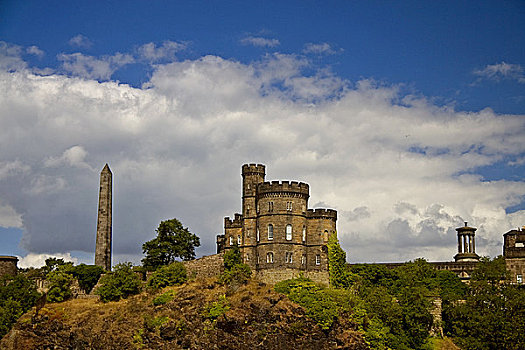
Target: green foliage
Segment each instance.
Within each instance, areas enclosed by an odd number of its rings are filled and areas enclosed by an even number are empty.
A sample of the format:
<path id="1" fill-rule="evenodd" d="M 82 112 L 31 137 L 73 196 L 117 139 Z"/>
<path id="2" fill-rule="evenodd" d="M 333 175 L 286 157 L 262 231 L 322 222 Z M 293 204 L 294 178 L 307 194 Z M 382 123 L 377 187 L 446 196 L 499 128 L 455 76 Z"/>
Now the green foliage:
<path id="1" fill-rule="evenodd" d="M 155 289 L 159 289 L 164 287 L 169 286 L 179 285 L 183 283 L 187 280 L 187 274 L 186 269 L 183 263 L 179 262 L 174 262 L 169 265 L 161 267 L 154 272 L 148 282 L 148 286 Z"/>
<path id="2" fill-rule="evenodd" d="M 150 332 L 154 332 L 160 327 L 169 321 L 169 317 L 165 316 L 161 316 L 153 317 L 150 315 L 146 314 L 145 316 L 144 314 L 144 329 L 150 331 Z"/>
<path id="3" fill-rule="evenodd" d="M 231 270 L 233 266 L 237 265 L 242 263 L 242 260 L 239 247 L 236 242 L 232 247 L 231 249 L 226 250 L 226 251 L 223 258 L 224 262 L 224 266 L 226 270 Z"/>
<path id="4" fill-rule="evenodd" d="M 350 285 L 353 279 L 350 273 L 347 268 L 346 261 L 346 253 L 340 246 L 336 233 L 330 235 L 327 245 L 328 249 L 329 269 L 329 274 L 330 286 L 337 288 L 348 288 Z"/>
<path id="5" fill-rule="evenodd" d="M 219 317 L 227 312 L 230 308 L 229 302 L 226 297 L 225 295 L 220 295 L 218 300 L 208 305 L 205 315 L 210 320 L 214 321 Z"/>
<path id="6" fill-rule="evenodd" d="M 174 262 L 177 257 L 183 260 L 191 260 L 195 258 L 195 247 L 201 246 L 199 237 L 191 233 L 188 229 L 183 227 L 182 223 L 175 218 L 170 220 L 162 221 L 156 231 L 158 236 L 152 240 L 145 242 L 142 247 L 143 251 L 146 255 L 142 262 L 145 268 L 155 269 L 161 266 L 170 264 Z"/>
<path id="7" fill-rule="evenodd" d="M 173 300 L 175 295 L 174 291 L 168 291 L 153 299 L 152 304 L 155 306 L 163 305 Z"/>
<path id="8" fill-rule="evenodd" d="M 68 267 L 72 267 L 74 263 L 70 262 L 65 262 L 63 258 L 59 258 L 52 257 L 45 259 L 45 264 L 41 269 L 42 272 L 44 276 L 47 276 L 50 272 L 55 271 L 60 268 L 62 268 L 62 271 L 66 271 L 67 268 Z"/>
<path id="9" fill-rule="evenodd" d="M 102 267 L 94 265 L 89 265 L 81 264 L 74 267 L 72 272 L 74 277 L 78 280 L 80 288 L 84 290 L 86 293 L 90 293 L 94 286 L 95 286 L 104 270 Z"/>
<path id="10" fill-rule="evenodd" d="M 446 311 L 447 322 L 445 331 L 464 349 L 478 349 L 482 350 L 495 349 L 525 349 L 525 341 L 523 335 L 525 331 L 525 290 L 524 286 L 510 285 L 506 279 L 505 261 L 501 256 L 491 260 L 483 257 L 472 275 L 467 297 L 464 302 L 453 303 Z"/>
<path id="11" fill-rule="evenodd" d="M 133 272 L 131 263 L 120 263 L 115 266 L 113 271 L 101 277 L 100 282 L 101 285 L 94 292 L 100 296 L 100 300 L 104 302 L 117 301 L 122 298 L 126 298 L 131 295 L 137 294 L 140 292 L 141 286 L 140 278 Z"/>
<path id="12" fill-rule="evenodd" d="M 273 288 L 278 292 L 287 294 L 290 299 L 305 308 L 307 315 L 315 321 L 324 330 L 329 330 L 334 322 L 339 317 L 349 317 L 353 309 L 358 306 L 359 300 L 350 291 L 342 289 L 326 288 L 316 284 L 310 280 L 302 278 L 279 282 Z"/>
<path id="13" fill-rule="evenodd" d="M 29 310 L 33 306 L 40 295 L 37 291 L 36 285 L 24 275 L 18 274 L 17 276 L 13 277 L 4 276 L 0 281 L 0 339 L 10 330 L 12 326 L 21 315 Z"/>
<path id="14" fill-rule="evenodd" d="M 47 293 L 47 301 L 52 302 L 62 302 L 72 297 L 72 293 L 70 288 L 73 280 L 72 275 L 60 269 L 57 270 L 54 270 L 48 273 L 47 278 L 50 284 L 49 289 Z"/>
<path id="15" fill-rule="evenodd" d="M 249 266 L 243 263 L 234 265 L 230 270 L 227 270 L 219 276 L 219 283 L 226 285 L 241 285 L 247 283 L 251 276 L 251 270 Z"/>

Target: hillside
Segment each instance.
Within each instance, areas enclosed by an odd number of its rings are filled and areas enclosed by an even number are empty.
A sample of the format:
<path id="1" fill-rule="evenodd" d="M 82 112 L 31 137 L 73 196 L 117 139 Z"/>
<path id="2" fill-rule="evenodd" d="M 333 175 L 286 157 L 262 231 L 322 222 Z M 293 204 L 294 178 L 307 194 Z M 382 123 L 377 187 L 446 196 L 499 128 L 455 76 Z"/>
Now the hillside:
<path id="1" fill-rule="evenodd" d="M 199 349 L 368 349 L 360 332 L 356 331 L 356 325 L 347 320 L 338 320 L 329 332 L 325 332 L 305 316 L 305 310 L 281 294 L 275 292 L 271 286 L 254 281 L 235 289 L 218 285 L 214 279 L 202 281 L 193 281 L 178 287 L 171 287 L 155 294 L 144 293 L 122 301 L 104 304 L 93 299 L 78 299 L 56 304 L 47 304 L 35 319 L 35 308 L 20 318 L 11 331 L 0 342 L 0 349 Z M 158 298 L 163 293 L 167 301 L 163 304 Z"/>

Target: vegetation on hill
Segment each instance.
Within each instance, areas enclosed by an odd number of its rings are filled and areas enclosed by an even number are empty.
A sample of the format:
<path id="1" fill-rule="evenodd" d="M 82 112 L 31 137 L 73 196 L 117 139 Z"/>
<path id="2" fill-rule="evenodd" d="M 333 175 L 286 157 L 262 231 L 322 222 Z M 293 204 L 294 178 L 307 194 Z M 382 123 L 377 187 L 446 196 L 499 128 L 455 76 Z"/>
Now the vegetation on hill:
<path id="1" fill-rule="evenodd" d="M 154 270 L 161 266 L 168 265 L 176 261 L 177 257 L 183 260 L 191 260 L 195 258 L 195 248 L 200 246 L 200 240 L 198 236 L 190 232 L 187 228 L 183 227 L 182 223 L 175 218 L 170 220 L 161 221 L 158 228 L 156 229 L 157 237 L 144 243 L 142 247 L 143 253 L 147 255 L 142 261 L 144 267 L 151 270 Z"/>

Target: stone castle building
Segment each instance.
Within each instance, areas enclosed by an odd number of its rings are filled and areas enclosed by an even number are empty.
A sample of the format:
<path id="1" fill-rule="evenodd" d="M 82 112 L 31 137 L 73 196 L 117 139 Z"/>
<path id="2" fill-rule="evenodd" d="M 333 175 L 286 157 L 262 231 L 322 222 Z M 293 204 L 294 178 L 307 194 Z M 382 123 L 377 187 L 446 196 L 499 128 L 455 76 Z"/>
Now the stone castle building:
<path id="1" fill-rule="evenodd" d="M 239 245 L 244 262 L 251 267 L 258 279 L 268 282 L 274 282 L 298 276 L 300 273 L 316 281 L 328 283 L 328 266 L 327 243 L 329 236 L 336 233 L 337 211 L 330 209 L 308 209 L 309 184 L 293 181 L 265 181 L 265 166 L 260 164 L 243 164 L 242 169 L 242 213 L 236 213 L 233 219 L 226 217 L 224 221 L 224 234 L 217 236 L 217 249 L 218 253 L 232 248 L 235 244 Z"/>
<path id="2" fill-rule="evenodd" d="M 112 173 L 107 163 L 101 172 L 100 177 L 99 202 L 98 209 L 97 231 L 95 255 L 95 265 L 103 267 L 106 271 L 111 271 L 112 230 Z"/>
<path id="3" fill-rule="evenodd" d="M 525 274 L 525 225 L 520 229 L 512 230 L 504 234 L 503 255 L 506 263 L 506 267 L 510 274 L 510 280 L 514 283 L 523 284 L 523 278 Z"/>
<path id="4" fill-rule="evenodd" d="M 17 262 L 18 264 L 18 257 L 14 256 L 0 256 L 0 277 L 7 275 L 12 276 L 13 276 L 17 275 L 18 271 Z"/>

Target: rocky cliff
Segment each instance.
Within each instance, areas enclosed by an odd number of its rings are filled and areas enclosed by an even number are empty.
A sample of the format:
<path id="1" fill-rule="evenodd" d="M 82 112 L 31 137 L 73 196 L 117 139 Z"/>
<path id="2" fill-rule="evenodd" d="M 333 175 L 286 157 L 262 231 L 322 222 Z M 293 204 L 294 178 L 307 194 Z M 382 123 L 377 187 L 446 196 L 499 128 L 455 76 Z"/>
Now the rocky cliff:
<path id="1" fill-rule="evenodd" d="M 368 349 L 361 334 L 350 320 L 340 318 L 329 331 L 322 331 L 306 314 L 303 308 L 292 302 L 285 296 L 275 292 L 272 287 L 255 281 L 243 286 L 232 288 L 218 285 L 213 279 L 201 281 L 194 281 L 178 287 L 171 287 L 157 293 L 143 293 L 123 301 L 104 304 L 94 299 L 78 299 L 56 304 L 47 304 L 35 317 L 35 308 L 20 318 L 14 327 L 0 342 L 0 349 L 216 349 Z"/>

